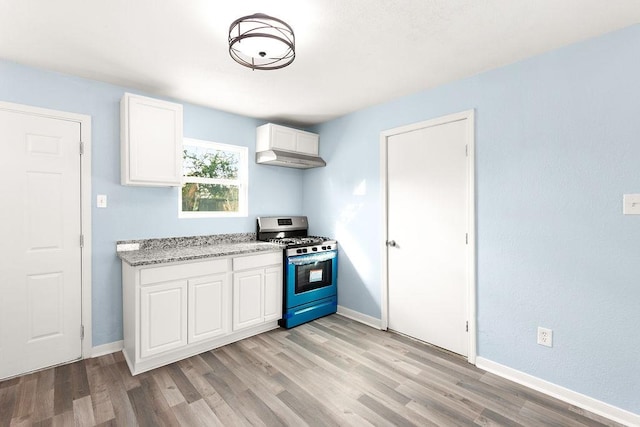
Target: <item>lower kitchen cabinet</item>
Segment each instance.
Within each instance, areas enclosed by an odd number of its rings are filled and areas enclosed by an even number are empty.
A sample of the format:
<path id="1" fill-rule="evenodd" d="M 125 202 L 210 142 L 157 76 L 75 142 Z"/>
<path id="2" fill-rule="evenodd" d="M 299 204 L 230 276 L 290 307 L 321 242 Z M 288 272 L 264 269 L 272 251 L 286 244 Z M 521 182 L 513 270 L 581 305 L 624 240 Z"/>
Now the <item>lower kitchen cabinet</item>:
<path id="1" fill-rule="evenodd" d="M 276 321 L 282 317 L 282 253 L 278 251 L 253 255 L 230 257 L 218 257 L 214 259 L 133 267 L 123 261 L 123 292 L 124 356 L 133 375 L 279 327 Z"/>
<path id="2" fill-rule="evenodd" d="M 145 286 L 140 288 L 140 354 L 142 358 L 177 348 L 182 347 L 187 344 L 187 281 L 174 281 L 165 283 Z"/>
<path id="3" fill-rule="evenodd" d="M 283 270 L 282 266 L 276 266 L 265 269 L 265 283 L 264 308 L 264 322 L 281 319 L 283 311 Z"/>
<path id="4" fill-rule="evenodd" d="M 188 343 L 193 343 L 217 337 L 229 333 L 229 324 L 228 320 L 229 314 L 229 285 L 228 274 L 224 273 L 213 276 L 209 276 L 188 280 Z"/>
<path id="5" fill-rule="evenodd" d="M 234 259 L 233 290 L 233 330 L 236 331 L 267 322 L 280 319 L 282 315 L 282 291 L 283 287 L 282 274 L 282 255 L 278 254 L 267 254 L 255 255 Z"/>

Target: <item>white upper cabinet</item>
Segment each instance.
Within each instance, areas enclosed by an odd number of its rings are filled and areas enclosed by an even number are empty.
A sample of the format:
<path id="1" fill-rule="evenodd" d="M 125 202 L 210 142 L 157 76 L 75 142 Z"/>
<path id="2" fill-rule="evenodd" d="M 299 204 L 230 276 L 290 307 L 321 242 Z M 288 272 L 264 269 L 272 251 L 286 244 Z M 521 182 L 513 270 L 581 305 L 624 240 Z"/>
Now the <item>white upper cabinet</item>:
<path id="1" fill-rule="evenodd" d="M 270 123 L 261 126 L 257 128 L 256 152 L 271 150 L 281 150 L 305 154 L 313 156 L 317 156 L 319 152 L 319 135 L 312 133 Z"/>
<path id="2" fill-rule="evenodd" d="M 121 101 L 121 183 L 125 185 L 148 186 L 181 186 L 182 173 L 183 105 L 146 97 L 125 93 Z"/>

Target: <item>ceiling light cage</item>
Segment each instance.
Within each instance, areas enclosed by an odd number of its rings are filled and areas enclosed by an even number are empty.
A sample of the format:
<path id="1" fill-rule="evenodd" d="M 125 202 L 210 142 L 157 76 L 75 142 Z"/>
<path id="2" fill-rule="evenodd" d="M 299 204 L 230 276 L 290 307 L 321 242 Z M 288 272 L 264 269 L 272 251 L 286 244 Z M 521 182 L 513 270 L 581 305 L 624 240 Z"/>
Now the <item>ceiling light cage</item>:
<path id="1" fill-rule="evenodd" d="M 295 38 L 292 28 L 282 20 L 260 13 L 239 18 L 230 25 L 229 32 L 229 54 L 237 63 L 254 70 L 273 70 L 283 68 L 291 64 L 295 58 Z"/>

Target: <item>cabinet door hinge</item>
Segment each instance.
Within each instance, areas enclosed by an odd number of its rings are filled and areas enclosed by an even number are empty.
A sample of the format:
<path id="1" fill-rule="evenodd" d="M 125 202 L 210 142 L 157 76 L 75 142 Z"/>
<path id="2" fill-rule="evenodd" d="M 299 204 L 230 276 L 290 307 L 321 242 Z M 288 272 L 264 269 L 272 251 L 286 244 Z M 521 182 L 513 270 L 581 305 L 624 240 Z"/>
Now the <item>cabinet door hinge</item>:
<path id="1" fill-rule="evenodd" d="M 468 244 L 468 233 L 465 233 L 465 244 Z"/>
<path id="2" fill-rule="evenodd" d="M 470 322 L 466 321 L 466 332 L 470 331 L 469 330 L 469 323 Z"/>
<path id="3" fill-rule="evenodd" d="M 80 236 L 80 247 L 83 248 L 84 246 L 84 236 L 82 233 Z"/>
<path id="4" fill-rule="evenodd" d="M 468 145 L 465 145 L 465 156 L 469 157 L 468 156 Z"/>
<path id="5" fill-rule="evenodd" d="M 83 340 L 85 336 L 85 330 L 84 325 L 81 325 L 80 333 L 80 337 L 82 341 Z"/>
<path id="6" fill-rule="evenodd" d="M 84 145 L 83 141 L 80 141 L 80 155 L 83 155 L 84 153 Z"/>

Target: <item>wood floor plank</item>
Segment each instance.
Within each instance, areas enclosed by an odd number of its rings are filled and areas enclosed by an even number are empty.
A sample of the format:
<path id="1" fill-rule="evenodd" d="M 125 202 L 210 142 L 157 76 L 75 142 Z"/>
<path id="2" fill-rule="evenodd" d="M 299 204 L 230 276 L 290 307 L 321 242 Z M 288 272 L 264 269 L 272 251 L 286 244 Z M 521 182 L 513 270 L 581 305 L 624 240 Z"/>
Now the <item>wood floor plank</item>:
<path id="1" fill-rule="evenodd" d="M 203 398 L 209 397 L 217 394 L 215 390 L 208 381 L 204 378 L 203 374 L 211 372 L 210 369 L 203 371 L 201 367 L 197 366 L 199 361 L 208 367 L 200 357 L 197 356 L 178 362 L 178 364 L 189 381 Z"/>
<path id="2" fill-rule="evenodd" d="M 108 391 L 106 379 L 102 368 L 96 359 L 90 359 L 86 361 L 85 366 L 87 370 L 87 378 L 92 398 L 94 417 L 96 424 L 100 424 L 116 418 L 115 415 L 112 403 Z"/>
<path id="3" fill-rule="evenodd" d="M 189 405 L 197 419 L 197 425 L 206 426 L 223 426 L 225 425 L 217 416 L 203 398 L 190 404 Z"/>
<path id="4" fill-rule="evenodd" d="M 153 404 L 153 399 L 148 396 L 141 385 L 140 387 L 136 387 L 127 391 L 137 422 L 140 427 L 154 427 L 156 426 L 165 425 L 154 409 Z"/>
<path id="5" fill-rule="evenodd" d="M 16 390 L 19 383 L 14 381 L 11 386 L 0 387 L 0 427 L 7 427 L 10 425 L 14 410 L 16 399 Z"/>
<path id="6" fill-rule="evenodd" d="M 191 403 L 201 399 L 202 397 L 200 394 L 190 382 L 177 364 L 172 364 L 167 367 L 169 373 L 181 394 L 183 395 L 187 403 Z"/>
<path id="7" fill-rule="evenodd" d="M 199 419 L 192 409 L 190 405 L 185 401 L 181 402 L 181 403 L 171 407 L 171 409 L 177 421 L 178 425 L 183 426 L 196 426 L 207 425 L 205 424 L 201 424 Z"/>
<path id="8" fill-rule="evenodd" d="M 576 411 L 567 403 L 560 401 L 535 390 L 524 388 L 512 382 L 492 374 L 486 373 L 481 380 L 484 383 L 499 387 L 504 390 L 524 399 L 528 402 L 533 403 L 542 408 L 550 409 L 559 413 L 563 413 L 564 416 L 578 422 L 583 425 L 592 426 L 612 426 L 606 420 L 590 418 L 586 416 L 580 411 Z"/>
<path id="9" fill-rule="evenodd" d="M 519 427 L 523 425 L 500 414 L 487 408 L 485 408 L 478 416 L 475 420 L 475 424 L 486 427 L 504 426 L 507 427 Z"/>
<path id="10" fill-rule="evenodd" d="M 54 414 L 54 370 L 48 369 L 39 372 L 37 381 L 36 394 L 37 398 L 35 402 L 35 406 L 31 418 L 31 422 L 37 422 L 51 418 Z"/>
<path id="11" fill-rule="evenodd" d="M 54 414 L 57 415 L 67 412 L 73 412 L 73 404 L 71 382 L 71 370 L 70 365 L 63 365 L 54 368 L 55 379 L 54 380 Z"/>
<path id="12" fill-rule="evenodd" d="M 75 426 L 80 427 L 88 427 L 93 426 L 96 424 L 94 415 L 93 410 L 93 406 L 91 396 L 87 395 L 73 401 L 73 406 L 74 420 Z"/>
<path id="13" fill-rule="evenodd" d="M 124 426 L 135 425 L 136 421 L 136 415 L 134 411 L 125 387 L 115 363 L 113 363 L 106 365 L 102 365 L 107 383 L 107 388 L 110 400 L 112 402 L 116 423 Z"/>
<path id="14" fill-rule="evenodd" d="M 166 367 L 162 367 L 154 370 L 153 379 L 157 386 L 160 390 L 169 406 L 175 406 L 184 402 L 185 402 L 185 398 L 178 388 Z"/>
<path id="15" fill-rule="evenodd" d="M 376 413 L 390 422 L 394 425 L 399 426 L 415 426 L 417 425 L 410 421 L 406 418 L 398 413 L 391 410 L 385 405 L 377 401 L 367 394 L 363 394 L 358 400 Z M 422 421 L 419 425 L 425 425 Z"/>
<path id="16" fill-rule="evenodd" d="M 74 420 L 74 415 L 72 410 L 60 414 L 56 414 L 52 419 L 51 426 L 54 427 L 66 427 L 74 425 L 75 421 Z"/>
<path id="17" fill-rule="evenodd" d="M 74 425 L 123 426 L 296 426 L 467 426 L 555 426 L 622 427 L 615 422 L 478 369 L 463 358 L 405 336 L 378 330 L 337 315 L 331 315 L 291 329 L 277 329 L 135 376 L 130 374 L 122 353 L 115 353 L 60 366 L 0 382 L 0 426 L 70 426 Z"/>
<path id="18" fill-rule="evenodd" d="M 276 396 L 285 389 L 270 376 L 278 372 L 272 365 L 254 355 L 246 354 L 243 349 L 238 347 L 235 352 L 233 349 L 225 349 L 224 353 L 218 352 L 217 357 L 227 366 L 235 372 L 239 379 L 249 387 L 249 391 L 262 401 L 285 425 L 297 426 L 304 425 L 304 421 L 280 400 Z M 268 370 L 256 369 L 250 368 L 258 366 L 268 366 Z M 222 358 L 223 355 L 229 355 L 230 354 L 237 356 L 235 357 Z M 241 397 L 245 392 L 240 394 Z M 257 345 L 254 349 L 258 349 Z"/>
<path id="19" fill-rule="evenodd" d="M 141 387 L 150 403 L 151 407 L 152 407 L 157 419 L 161 420 L 162 424 L 170 426 L 177 424 L 177 420 L 170 406 L 166 400 L 156 381 L 153 379 L 153 373 L 144 373 L 139 376 Z"/>
<path id="20" fill-rule="evenodd" d="M 24 380 L 19 383 L 16 390 L 17 394 L 13 415 L 14 422 L 21 422 L 24 420 L 29 420 L 33 412 L 36 400 L 37 382 L 37 376 L 30 376 L 28 380 Z"/>
<path id="21" fill-rule="evenodd" d="M 255 414 L 243 411 L 243 407 L 239 401 L 237 395 L 226 381 L 224 377 L 211 373 L 209 373 L 204 375 L 225 403 L 241 421 L 244 424 L 248 424 L 253 425 L 254 423 Z M 211 407 L 217 413 L 216 408 L 219 406 Z M 229 416 L 228 412 L 222 416 Z"/>
<path id="22" fill-rule="evenodd" d="M 88 384 L 87 374 L 84 361 L 79 361 L 73 363 L 69 365 L 71 370 L 71 385 L 72 389 L 71 394 L 73 400 L 79 399 L 86 396 L 90 396 L 89 382 Z"/>

